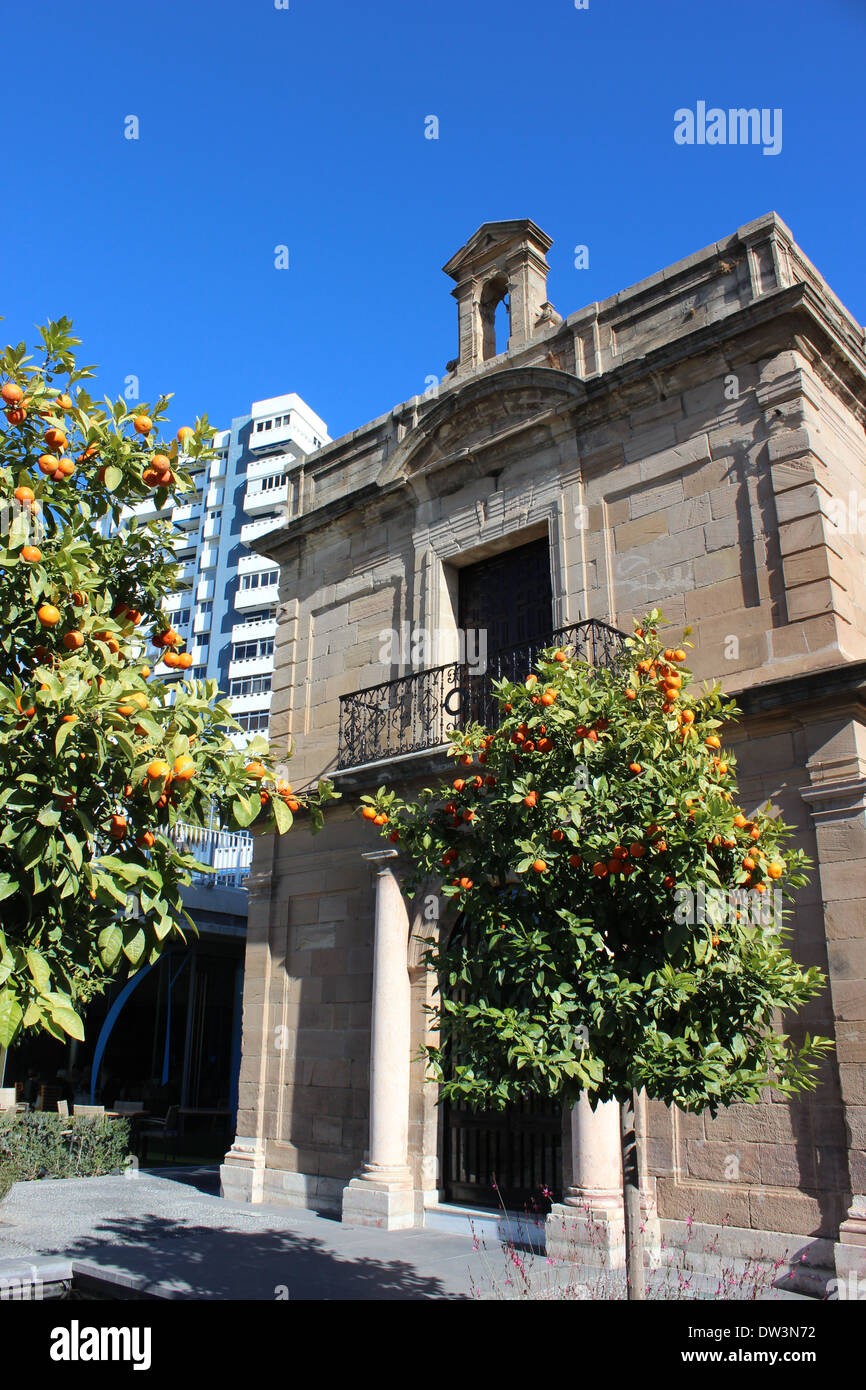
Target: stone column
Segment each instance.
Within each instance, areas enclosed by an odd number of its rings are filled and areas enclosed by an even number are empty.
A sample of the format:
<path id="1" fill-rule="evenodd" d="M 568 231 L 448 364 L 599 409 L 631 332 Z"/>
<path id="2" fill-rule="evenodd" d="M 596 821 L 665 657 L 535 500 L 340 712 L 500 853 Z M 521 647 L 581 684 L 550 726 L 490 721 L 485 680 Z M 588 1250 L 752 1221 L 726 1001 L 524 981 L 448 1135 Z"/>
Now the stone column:
<path id="1" fill-rule="evenodd" d="M 408 1163 L 408 1129 L 410 1082 L 410 983 L 408 965 L 409 920 L 403 896 L 389 861 L 398 855 L 393 849 L 362 856 L 376 868 L 375 930 L 371 1034 L 369 1159 L 343 1192 L 342 1218 L 345 1223 L 400 1230 L 415 1225 L 413 1178 Z"/>
<path id="2" fill-rule="evenodd" d="M 571 1183 L 565 1189 L 563 1202 L 554 1204 L 546 1223 L 546 1247 L 548 1255 L 574 1263 L 594 1281 L 610 1270 L 618 1280 L 623 1277 L 625 1246 L 622 1189 L 622 1171 L 619 1126 L 619 1105 L 614 1101 L 600 1103 L 594 1112 L 584 1094 L 570 1112 Z"/>

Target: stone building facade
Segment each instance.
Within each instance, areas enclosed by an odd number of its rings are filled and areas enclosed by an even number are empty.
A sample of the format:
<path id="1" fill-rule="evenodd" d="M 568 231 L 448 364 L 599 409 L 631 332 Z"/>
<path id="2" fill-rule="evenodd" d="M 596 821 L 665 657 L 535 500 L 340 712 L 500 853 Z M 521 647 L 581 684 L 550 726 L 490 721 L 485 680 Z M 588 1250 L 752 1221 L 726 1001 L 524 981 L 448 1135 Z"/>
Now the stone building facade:
<path id="1" fill-rule="evenodd" d="M 360 794 L 382 784 L 417 786 L 440 766 L 465 591 L 504 585 L 507 613 L 548 604 L 550 632 L 595 619 L 625 629 L 652 604 L 673 621 L 672 642 L 691 624 L 697 677 L 719 680 L 745 713 L 726 738 L 739 752 L 742 803 L 750 810 L 772 799 L 818 866 L 797 904 L 794 955 L 828 973 L 828 986 L 797 1024 L 835 1039 L 817 1091 L 789 1105 L 774 1099 L 697 1119 L 651 1103 L 642 1109 L 646 1208 L 669 1244 L 724 1225 L 720 1245 L 786 1259 L 813 1283 L 866 1265 L 866 764 L 866 441 L 866 338 L 774 213 L 616 295 L 562 319 L 546 298 L 548 237 L 530 220 L 484 224 L 446 266 L 458 307 L 458 355 L 438 387 L 324 447 L 308 460 L 305 501 L 257 546 L 281 568 L 271 733 L 278 748 L 297 742 L 291 778 L 300 786 L 328 774 L 344 794 L 315 841 L 302 830 L 257 842 L 250 887 L 238 1135 L 222 1169 L 224 1193 L 254 1201 L 285 1201 L 387 1226 L 433 1223 L 451 1208 L 442 1181 L 444 1117 L 418 1060 L 432 984 L 418 958 L 419 911 L 400 892 L 401 866 L 353 812 Z M 550 1239 L 589 1205 L 617 1237 L 619 1172 L 614 1117 L 579 1107 L 564 1119 Z M 518 592 L 541 550 L 546 597 Z M 506 301 L 511 321 L 507 348 L 496 353 L 496 308 Z M 440 641 L 416 666 L 408 638 L 422 630 Z"/>

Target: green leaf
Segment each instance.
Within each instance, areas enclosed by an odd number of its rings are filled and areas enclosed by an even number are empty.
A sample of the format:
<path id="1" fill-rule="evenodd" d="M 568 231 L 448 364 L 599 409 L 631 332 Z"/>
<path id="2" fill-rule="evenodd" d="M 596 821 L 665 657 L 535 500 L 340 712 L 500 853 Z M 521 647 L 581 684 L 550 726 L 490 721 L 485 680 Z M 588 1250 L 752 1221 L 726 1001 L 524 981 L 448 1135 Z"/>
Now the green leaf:
<path id="1" fill-rule="evenodd" d="M 293 823 L 293 815 L 283 800 L 279 797 L 275 797 L 272 802 L 277 831 L 281 835 L 287 833 L 290 829 Z"/>
<path id="2" fill-rule="evenodd" d="M 123 480 L 123 474 L 121 469 L 115 465 L 108 465 L 105 471 L 104 482 L 106 490 L 113 493 L 119 487 Z"/>

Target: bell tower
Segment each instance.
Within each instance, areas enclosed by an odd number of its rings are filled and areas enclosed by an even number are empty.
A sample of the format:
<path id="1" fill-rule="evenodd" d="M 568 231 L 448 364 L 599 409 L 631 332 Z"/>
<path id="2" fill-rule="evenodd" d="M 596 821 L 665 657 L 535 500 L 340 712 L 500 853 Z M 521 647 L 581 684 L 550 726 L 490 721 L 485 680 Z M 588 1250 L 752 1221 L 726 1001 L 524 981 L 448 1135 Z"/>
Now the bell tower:
<path id="1" fill-rule="evenodd" d="M 495 313 L 500 303 L 507 301 L 509 318 L 508 350 L 520 348 L 538 332 L 562 321 L 548 301 L 546 285 L 549 267 L 545 256 L 553 241 L 530 219 L 484 223 L 442 269 L 457 283 L 453 293 L 458 305 L 459 353 L 455 366 L 457 371 L 463 371 L 497 356 Z"/>

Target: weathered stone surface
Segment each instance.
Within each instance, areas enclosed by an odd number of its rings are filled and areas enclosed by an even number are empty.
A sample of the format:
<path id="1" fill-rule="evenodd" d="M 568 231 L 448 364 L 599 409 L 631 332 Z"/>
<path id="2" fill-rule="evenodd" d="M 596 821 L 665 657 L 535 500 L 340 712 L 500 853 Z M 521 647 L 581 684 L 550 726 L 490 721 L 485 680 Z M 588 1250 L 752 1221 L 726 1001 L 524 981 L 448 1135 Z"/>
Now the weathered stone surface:
<path id="1" fill-rule="evenodd" d="M 525 222 L 487 224 L 449 263 L 458 299 L 458 362 L 431 397 L 417 397 L 329 445 L 310 461 L 307 508 L 270 542 L 292 592 L 278 629 L 273 732 L 298 741 L 292 779 L 298 786 L 335 771 L 342 696 L 411 674 L 405 654 L 382 655 L 382 631 L 423 628 L 453 642 L 458 637 L 460 576 L 466 566 L 540 537 L 548 537 L 554 625 L 592 614 L 621 627 L 658 602 L 679 629 L 691 623 L 695 674 L 758 704 L 735 729 L 743 806 L 778 804 L 818 866 L 792 920 L 794 956 L 828 972 L 828 988 L 796 1025 L 833 1035 L 838 1052 L 821 1068 L 818 1091 L 789 1105 L 768 1100 L 695 1117 L 648 1105 L 644 1154 L 663 1223 L 735 1225 L 737 1258 L 775 1232 L 782 1247 L 828 1253 L 854 1190 L 864 1191 L 866 1008 L 864 909 L 866 834 L 862 805 L 809 798 L 810 792 L 864 779 L 866 757 L 863 711 L 841 673 L 866 654 L 866 540 L 856 528 L 835 525 L 827 499 L 866 494 L 865 403 L 848 394 L 866 374 L 861 334 L 775 217 L 771 217 L 563 323 L 545 299 L 545 233 Z M 227 1186 L 256 1200 L 288 1200 L 384 1224 L 416 1223 L 423 1193 L 437 1191 L 440 1118 L 418 1063 L 410 1068 L 408 1178 L 392 1192 L 354 1181 L 369 1145 L 374 890 L 366 863 L 372 838 L 351 811 L 357 795 L 394 775 L 386 755 L 362 786 L 356 777 L 315 843 L 302 827 L 256 858 L 259 891 L 250 899 L 239 1125 L 263 1150 L 225 1164 Z M 837 329 L 831 344 L 818 314 L 809 329 L 809 360 L 801 350 L 803 326 L 778 307 L 777 273 L 785 286 L 803 280 Z M 427 1041 L 429 982 L 412 959 L 412 1055 Z M 512 299 L 512 339 L 508 351 L 491 356 L 490 304 L 506 288 Z M 421 768 L 396 782 L 400 793 L 428 778 Z"/>

